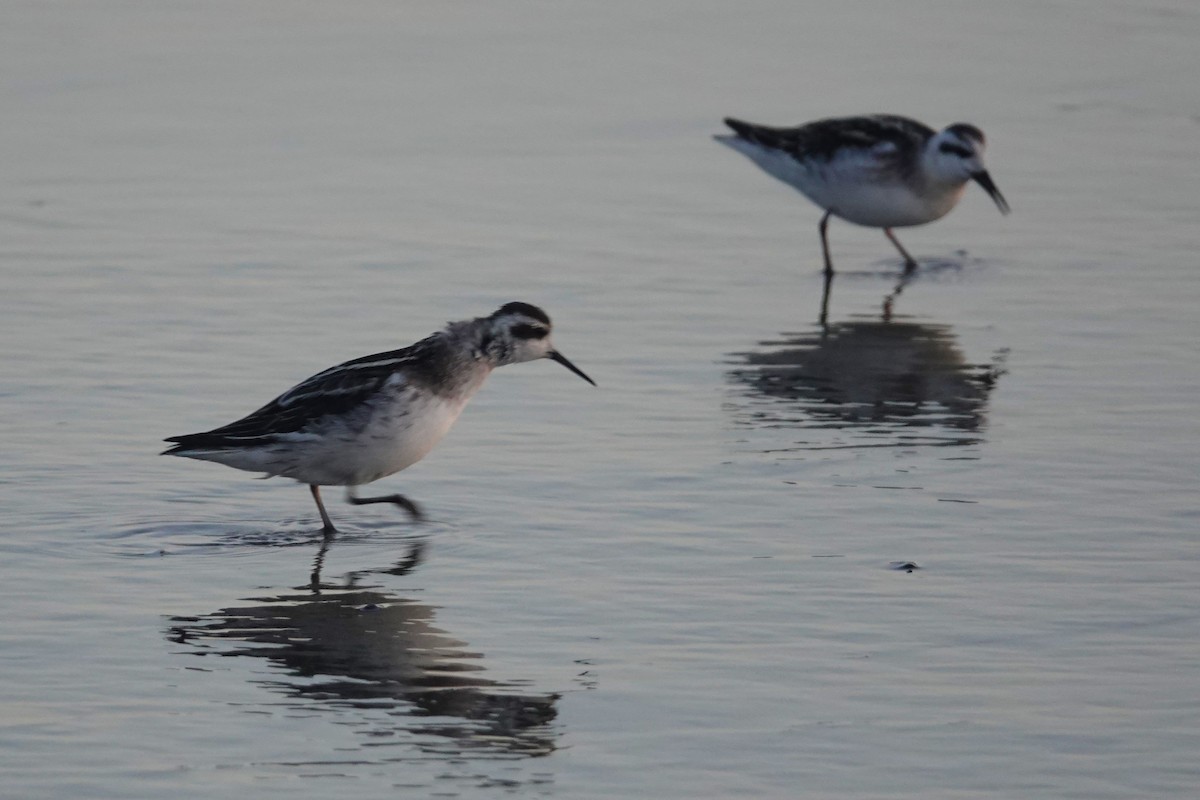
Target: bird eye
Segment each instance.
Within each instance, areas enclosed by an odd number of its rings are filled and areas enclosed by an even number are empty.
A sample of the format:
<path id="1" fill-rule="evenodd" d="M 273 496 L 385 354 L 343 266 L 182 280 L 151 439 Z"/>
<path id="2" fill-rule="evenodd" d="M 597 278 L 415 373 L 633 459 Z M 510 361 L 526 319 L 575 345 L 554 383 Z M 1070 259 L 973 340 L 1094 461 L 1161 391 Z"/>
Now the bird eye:
<path id="1" fill-rule="evenodd" d="M 549 335 L 549 330 L 542 327 L 526 324 L 519 324 L 513 326 L 511 330 L 512 335 L 516 338 L 523 339 L 542 339 Z"/>
<path id="2" fill-rule="evenodd" d="M 948 142 L 940 144 L 939 149 L 940 152 L 953 154 L 965 159 L 972 157 L 972 152 L 963 146 Z"/>

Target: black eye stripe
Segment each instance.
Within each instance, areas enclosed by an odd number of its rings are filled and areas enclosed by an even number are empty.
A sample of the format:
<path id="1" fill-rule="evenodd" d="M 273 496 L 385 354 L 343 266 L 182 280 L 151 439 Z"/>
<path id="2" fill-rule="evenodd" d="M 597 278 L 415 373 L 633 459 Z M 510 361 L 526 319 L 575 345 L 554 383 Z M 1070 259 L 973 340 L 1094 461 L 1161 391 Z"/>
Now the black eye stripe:
<path id="1" fill-rule="evenodd" d="M 963 146 L 947 142 L 948 143 L 942 143 L 939 147 L 939 151 L 945 153 L 951 153 L 963 158 L 969 158 L 972 156 L 972 152 Z"/>
<path id="2" fill-rule="evenodd" d="M 515 338 L 526 339 L 542 339 L 549 335 L 549 330 L 543 327 L 526 324 L 520 324 L 512 326 L 511 332 Z"/>

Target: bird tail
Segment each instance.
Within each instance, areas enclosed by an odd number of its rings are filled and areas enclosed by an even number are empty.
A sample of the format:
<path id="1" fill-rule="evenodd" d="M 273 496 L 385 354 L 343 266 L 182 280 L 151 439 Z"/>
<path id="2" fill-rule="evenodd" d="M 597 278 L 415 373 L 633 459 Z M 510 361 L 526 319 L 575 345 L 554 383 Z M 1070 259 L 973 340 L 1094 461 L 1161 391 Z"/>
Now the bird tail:
<path id="1" fill-rule="evenodd" d="M 181 455 L 201 444 L 198 440 L 204 435 L 200 434 L 190 434 L 186 435 L 175 436 L 164 439 L 164 441 L 172 443 L 170 447 L 161 452 L 160 455 Z"/>

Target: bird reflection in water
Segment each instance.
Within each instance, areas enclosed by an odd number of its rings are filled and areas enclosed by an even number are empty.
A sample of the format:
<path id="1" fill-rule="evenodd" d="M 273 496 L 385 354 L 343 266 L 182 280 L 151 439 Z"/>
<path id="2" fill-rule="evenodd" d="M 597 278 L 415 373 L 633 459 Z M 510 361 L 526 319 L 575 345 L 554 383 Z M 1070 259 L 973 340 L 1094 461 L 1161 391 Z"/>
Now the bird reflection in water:
<path id="1" fill-rule="evenodd" d="M 554 751 L 556 734 L 548 725 L 555 718 L 558 695 L 518 693 L 515 686 L 482 677 L 481 655 L 433 626 L 434 607 L 387 594 L 377 587 L 359 585 L 367 573 L 350 573 L 342 585 L 321 582 L 320 573 L 328 542 L 320 549 L 310 584 L 276 596 L 260 597 L 201 616 L 172 618 L 167 637 L 201 656 L 247 656 L 265 659 L 280 669 L 272 677 L 257 682 L 300 703 L 305 710 L 315 706 L 356 718 L 349 723 L 371 737 L 370 745 L 406 744 L 422 751 L 448 756 L 497 757 L 541 756 Z M 402 575 L 420 562 L 423 540 L 393 568 L 379 571 Z"/>
<path id="2" fill-rule="evenodd" d="M 893 305 L 912 277 L 905 275 L 883 301 L 883 313 L 833 323 L 827 322 L 830 281 L 826 281 L 818 324 L 810 331 L 781 334 L 778 339 L 761 342 L 755 351 L 734 354 L 736 366 L 728 372 L 731 382 L 743 388 L 746 402 L 736 404 L 738 421 L 749 426 L 830 429 L 863 437 L 852 442 L 820 440 L 797 443 L 797 449 L 902 445 L 962 445 L 980 442 L 989 395 L 1004 370 L 1005 351 L 999 351 L 989 364 L 968 364 L 949 325 L 927 323 L 894 314 Z"/>

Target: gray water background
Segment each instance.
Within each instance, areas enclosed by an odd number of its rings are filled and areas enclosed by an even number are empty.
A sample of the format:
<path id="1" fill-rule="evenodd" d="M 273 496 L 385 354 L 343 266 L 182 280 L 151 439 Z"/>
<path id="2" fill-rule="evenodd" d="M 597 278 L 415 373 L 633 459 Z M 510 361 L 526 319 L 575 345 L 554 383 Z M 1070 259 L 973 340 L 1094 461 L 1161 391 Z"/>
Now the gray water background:
<path id="1" fill-rule="evenodd" d="M 1197 442 L 1200 173 L 1200 12 L 1191 2 L 922 3 L 669 2 L 545 3 L 6 2 L 0 11 L 0 774 L 8 798 L 449 797 L 1082 798 L 1185 797 L 1200 787 Z M 601 385 L 595 390 L 547 361 L 499 370 L 440 447 L 420 465 L 377 485 L 421 500 L 433 521 L 418 527 L 387 507 L 349 508 L 327 493 L 344 536 L 322 552 L 315 510 L 302 486 L 157 454 L 162 437 L 224 424 L 333 362 L 398 346 L 517 298 L 547 308 L 561 349 Z M 890 324 L 879 318 L 900 263 L 880 233 L 834 222 L 830 232 L 839 267 L 823 331 L 816 208 L 711 139 L 725 114 L 778 124 L 873 110 L 908 114 L 934 125 L 970 120 L 988 132 L 991 172 L 1014 209 L 1004 218 L 975 187 L 947 219 L 900 235 L 927 268 L 896 297 Z"/>

